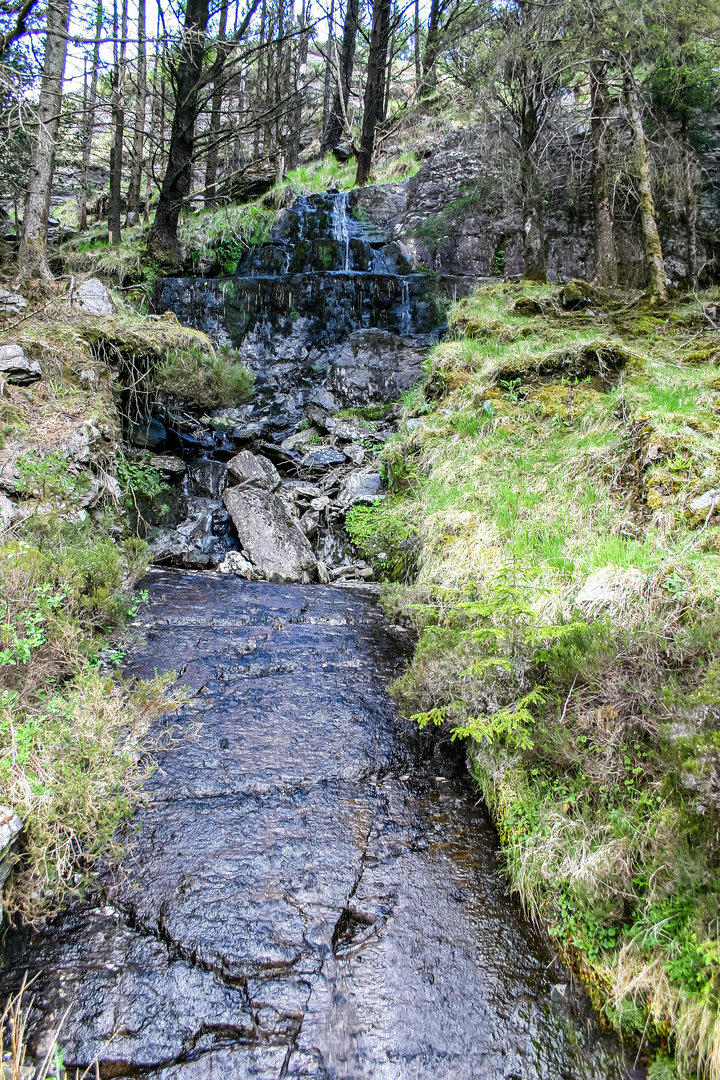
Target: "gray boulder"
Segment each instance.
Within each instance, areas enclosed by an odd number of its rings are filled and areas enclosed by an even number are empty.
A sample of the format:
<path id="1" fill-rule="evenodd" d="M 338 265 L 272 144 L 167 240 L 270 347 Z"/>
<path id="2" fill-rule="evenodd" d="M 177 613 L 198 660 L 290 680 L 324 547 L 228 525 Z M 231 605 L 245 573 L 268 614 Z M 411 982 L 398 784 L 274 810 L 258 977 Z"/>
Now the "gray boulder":
<path id="1" fill-rule="evenodd" d="M 2 888 L 11 870 L 13 863 L 13 858 L 19 836 L 24 824 L 19 816 L 14 813 L 12 809 L 5 806 L 0 806 L 0 925 L 2 921 Z"/>
<path id="2" fill-rule="evenodd" d="M 42 379 L 42 371 L 38 361 L 27 358 L 22 347 L 16 344 L 0 345 L 0 374 L 4 375 L 8 382 L 18 385 L 27 385 Z"/>
<path id="3" fill-rule="evenodd" d="M 9 291 L 5 289 L 0 289 L 0 318 L 6 318 L 18 315 L 27 307 L 27 301 L 21 294 Z"/>
<path id="4" fill-rule="evenodd" d="M 74 291 L 72 299 L 72 305 L 87 314 L 98 316 L 106 316 L 114 314 L 114 306 L 108 290 L 99 279 L 90 279 L 81 283 Z"/>
<path id="5" fill-rule="evenodd" d="M 379 473 L 367 471 L 357 471 L 349 474 L 341 488 L 337 501 L 342 507 L 347 508 L 359 504 L 371 504 L 381 493 L 382 481 Z"/>
<path id="6" fill-rule="evenodd" d="M 226 489 L 223 496 L 224 503 L 233 520 L 243 549 L 252 562 L 269 580 L 282 581 L 301 581 L 316 572 L 316 561 L 308 539 L 288 515 L 282 501 L 273 493 L 254 487 L 236 487 Z"/>
<path id="7" fill-rule="evenodd" d="M 256 455 L 246 450 L 239 453 L 227 463 L 227 469 L 229 476 L 229 481 L 249 484 L 271 491 L 276 491 L 281 485 L 281 478 L 275 466 L 266 458 L 261 455 Z"/>
<path id="8" fill-rule="evenodd" d="M 332 447 L 328 446 L 315 446 L 310 449 L 302 459 L 301 465 L 306 468 L 318 469 L 322 469 L 332 465 L 343 463 L 346 459 L 344 454 Z"/>

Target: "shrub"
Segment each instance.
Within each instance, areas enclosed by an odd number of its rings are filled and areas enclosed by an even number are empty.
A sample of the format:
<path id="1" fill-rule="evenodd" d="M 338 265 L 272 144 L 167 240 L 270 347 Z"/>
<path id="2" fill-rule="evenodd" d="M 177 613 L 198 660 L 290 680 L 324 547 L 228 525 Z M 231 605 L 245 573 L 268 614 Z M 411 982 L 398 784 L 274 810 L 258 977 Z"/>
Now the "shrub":
<path id="1" fill-rule="evenodd" d="M 208 355 L 199 348 L 168 353 L 165 359 L 154 368 L 154 386 L 175 396 L 179 401 L 191 401 L 208 408 L 237 405 L 249 400 L 252 395 L 255 377 L 251 368 L 237 360 L 236 355 L 231 350 L 219 351 L 213 355 Z"/>
<path id="2" fill-rule="evenodd" d="M 346 518 L 346 529 L 354 545 L 371 564 L 377 579 L 396 582 L 411 580 L 416 568 L 416 530 L 404 520 L 402 514 L 384 502 L 379 501 L 370 506 L 355 506 L 348 511 Z"/>

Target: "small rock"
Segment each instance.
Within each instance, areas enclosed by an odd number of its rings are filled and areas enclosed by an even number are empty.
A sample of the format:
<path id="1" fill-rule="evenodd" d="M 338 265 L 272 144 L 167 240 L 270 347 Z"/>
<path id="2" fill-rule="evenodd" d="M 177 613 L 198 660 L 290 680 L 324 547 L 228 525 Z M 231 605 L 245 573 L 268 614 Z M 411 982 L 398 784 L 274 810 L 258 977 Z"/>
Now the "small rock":
<path id="1" fill-rule="evenodd" d="M 93 446 L 102 438 L 101 431 L 91 422 L 85 422 L 77 427 L 71 434 L 67 443 L 63 448 L 64 455 L 69 461 L 73 461 L 79 464 L 86 464 L 90 462 Z"/>
<path id="2" fill-rule="evenodd" d="M 0 317 L 9 317 L 17 315 L 24 311 L 27 306 L 27 300 L 19 293 L 11 292 L 5 289 L 0 289 Z"/>
<path id="3" fill-rule="evenodd" d="M 253 578 L 253 566 L 240 552 L 234 551 L 229 551 L 222 562 L 217 567 L 217 572 L 224 574 L 230 574 L 250 580 Z"/>
<path id="4" fill-rule="evenodd" d="M 720 506 L 720 488 L 709 490 L 700 496 L 692 500 L 689 505 L 689 509 L 694 512 L 709 511 L 711 507 L 715 507 Z"/>
<path id="5" fill-rule="evenodd" d="M 227 470 L 231 479 L 242 483 L 252 484 L 270 491 L 276 491 L 280 486 L 282 481 L 274 465 L 265 457 L 261 455 L 256 455 L 245 449 L 238 454 L 227 463 Z"/>
<path id="6" fill-rule="evenodd" d="M 363 503 L 370 504 L 381 494 L 382 480 L 379 473 L 363 471 L 351 473 L 344 482 L 336 501 L 344 508 Z"/>
<path id="7" fill-rule="evenodd" d="M 169 478 L 173 479 L 177 479 L 182 476 L 187 472 L 187 465 L 182 459 L 177 456 L 168 454 L 162 455 L 154 455 L 151 459 L 151 465 Z"/>
<path id="8" fill-rule="evenodd" d="M 301 466 L 308 468 L 324 468 L 334 464 L 340 464 L 346 460 L 345 455 L 332 447 L 318 446 L 310 449 L 301 460 Z"/>
<path id="9" fill-rule="evenodd" d="M 318 532 L 320 520 L 320 514 L 317 510 L 309 509 L 300 520 L 300 526 L 305 535 L 310 539 Z"/>
<path id="10" fill-rule="evenodd" d="M 27 358 L 22 347 L 16 344 L 0 345 L 0 374 L 4 375 L 8 382 L 18 385 L 27 385 L 42 379 L 42 372 L 39 362 Z"/>
<path id="11" fill-rule="evenodd" d="M 270 421 L 266 419 L 262 420 L 252 421 L 246 424 L 234 426 L 231 432 L 231 437 L 235 440 L 241 442 L 264 437 L 267 433 L 270 427 Z"/>
<path id="12" fill-rule="evenodd" d="M 281 500 L 270 492 L 256 488 L 233 487 L 224 490 L 223 501 L 234 522 L 242 548 L 255 565 L 269 580 L 286 581 L 302 581 L 305 573 L 316 571 L 316 561 L 308 540 L 301 530 L 289 517 Z"/>
<path id="13" fill-rule="evenodd" d="M 2 899 L 1 894 L 2 888 L 11 870 L 13 862 L 13 856 L 19 835 L 23 828 L 23 821 L 12 809 L 5 806 L 0 806 L 0 924 L 2 920 Z"/>
<path id="14" fill-rule="evenodd" d="M 0 531 L 5 531 L 10 527 L 13 521 L 17 507 L 4 495 L 0 495 Z"/>
<path id="15" fill-rule="evenodd" d="M 345 455 L 356 465 L 362 465 L 364 461 L 366 453 L 365 449 L 357 443 L 351 443 L 343 447 Z"/>
<path id="16" fill-rule="evenodd" d="M 76 287 L 72 299 L 72 306 L 88 314 L 98 316 L 106 316 L 114 314 L 114 306 L 108 290 L 100 280 L 92 278 L 85 281 Z"/>
<path id="17" fill-rule="evenodd" d="M 310 403 L 318 405 L 329 412 L 334 412 L 337 408 L 335 399 L 332 393 L 324 389 L 319 389 L 313 396 Z"/>
<path id="18" fill-rule="evenodd" d="M 305 413 L 306 417 L 311 421 L 313 425 L 327 431 L 327 425 L 329 418 L 328 412 L 319 405 L 310 403 L 306 408 Z"/>
<path id="19" fill-rule="evenodd" d="M 568 984 L 556 984 L 551 987 L 551 991 L 550 995 L 551 1001 L 558 1003 L 567 1003 L 569 988 Z"/>
<path id="20" fill-rule="evenodd" d="M 80 372 L 79 381 L 80 387 L 85 390 L 91 392 L 97 392 L 99 385 L 99 374 L 95 369 L 89 368 L 88 369 L 84 369 Z"/>
<path id="21" fill-rule="evenodd" d="M 321 584 L 330 584 L 330 577 L 328 568 L 323 561 L 318 561 L 317 566 L 317 571 L 318 579 Z"/>
<path id="22" fill-rule="evenodd" d="M 301 450 L 311 444 L 320 437 L 317 429 L 311 427 L 297 432 L 282 441 L 280 445 L 284 450 Z"/>

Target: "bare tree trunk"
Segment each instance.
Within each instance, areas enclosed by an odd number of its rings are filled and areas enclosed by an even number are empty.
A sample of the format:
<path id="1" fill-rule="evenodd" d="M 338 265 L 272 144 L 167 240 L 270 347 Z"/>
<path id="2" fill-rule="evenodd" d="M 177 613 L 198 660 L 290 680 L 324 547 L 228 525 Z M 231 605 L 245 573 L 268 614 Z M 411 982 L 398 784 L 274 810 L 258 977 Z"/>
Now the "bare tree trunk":
<path id="1" fill-rule="evenodd" d="M 162 184 L 154 221 L 148 239 L 148 255 L 171 269 L 177 269 L 181 263 L 181 252 L 177 234 L 180 211 L 191 187 L 195 128 L 199 82 L 201 78 L 209 13 L 209 0 L 187 0 L 183 38 L 175 70 L 175 109 L 171 132 L 167 166 Z"/>
<path id="2" fill-rule="evenodd" d="M 119 52 L 117 52 L 112 79 L 112 123 L 110 157 L 110 189 L 108 205 L 108 239 L 110 244 L 120 244 L 121 234 L 122 175 L 124 126 L 124 91 L 127 30 L 128 0 L 123 0 Z M 114 32 L 117 37 L 117 0 L 115 0 Z"/>
<path id="3" fill-rule="evenodd" d="M 531 101 L 525 100 L 520 118 L 519 136 L 520 156 L 520 172 L 524 239 L 523 244 L 523 279 L 544 284 L 547 280 L 545 249 L 541 205 L 541 198 L 537 166 L 537 141 L 539 122 L 536 105 Z"/>
<path id="4" fill-rule="evenodd" d="M 425 89 L 432 90 L 436 87 L 437 79 L 436 64 L 440 49 L 440 0 L 431 0 L 430 12 L 428 24 L 428 30 L 422 62 L 422 84 Z"/>
<path id="5" fill-rule="evenodd" d="M 614 224 L 613 203 L 610 180 L 609 125 L 610 110 L 606 78 L 606 65 L 601 62 L 591 62 L 590 67 L 591 129 L 592 147 L 592 170 L 595 228 L 595 282 L 602 287 L 613 287 L 617 285 L 618 273 L 614 236 Z"/>
<path id="6" fill-rule="evenodd" d="M 647 294 L 650 298 L 667 303 L 668 296 L 663 254 L 657 226 L 651 180 L 649 156 L 630 60 L 626 55 L 623 59 L 623 81 L 624 97 L 632 132 L 634 155 L 648 278 Z"/>
<path id="7" fill-rule="evenodd" d="M 218 165 L 218 147 L 217 138 L 221 127 L 223 95 L 222 72 L 214 85 L 211 103 L 210 132 L 210 145 L 208 151 L 206 164 L 204 202 L 206 207 L 211 209 L 217 205 L 216 194 L 216 188 Z M 226 36 L 228 0 L 222 0 L 220 12 L 220 21 L 218 39 L 218 50 L 222 50 Z"/>
<path id="8" fill-rule="evenodd" d="M 147 73 L 145 43 L 145 0 L 138 0 L 138 47 L 133 145 L 130 177 L 127 198 L 126 226 L 138 225 L 140 218 L 141 186 L 142 181 L 147 89 Z"/>
<path id="9" fill-rule="evenodd" d="M 420 23 L 419 0 L 415 0 L 414 9 L 414 27 L 413 31 L 414 43 L 414 56 L 416 87 L 419 89 L 422 80 L 421 61 L 420 34 Z"/>
<path id="10" fill-rule="evenodd" d="M 303 105 L 300 88 L 306 70 L 309 39 L 308 31 L 309 19 L 309 4 L 306 0 L 302 0 L 299 25 L 300 35 L 295 52 L 293 83 L 291 88 L 294 94 L 294 100 L 289 123 L 289 133 L 286 162 L 289 170 L 295 169 L 299 161 L 302 123 L 302 109 Z"/>
<path id="11" fill-rule="evenodd" d="M 70 7 L 70 0 L 50 0 L 47 15 L 47 28 L 41 85 L 37 111 L 38 120 L 29 173 L 19 254 L 19 270 L 22 278 L 52 279 L 46 253 L 47 231 L 55 153 L 61 114 L 63 80 Z"/>
<path id="12" fill-rule="evenodd" d="M 378 122 L 382 122 L 386 119 L 389 108 L 391 90 L 392 68 L 395 46 L 395 28 L 393 25 L 389 46 L 387 62 L 385 87 L 381 112 L 378 118 Z"/>
<path id="13" fill-rule="evenodd" d="M 94 130 L 99 64 L 99 56 L 100 36 L 102 24 L 102 0 L 98 0 L 96 11 L 95 34 L 91 77 L 88 98 L 84 112 L 83 135 L 83 165 L 79 211 L 79 228 L 81 232 L 87 230 L 87 211 L 88 177 Z"/>
<path id="14" fill-rule="evenodd" d="M 257 61 L 257 76 L 255 97 L 256 107 L 259 107 L 263 94 L 264 56 L 264 47 L 266 27 L 267 11 L 267 7 L 266 0 L 262 0 L 258 58 Z M 260 151 L 260 124 L 255 129 L 253 141 L 253 159 L 255 160 L 259 157 Z"/>
<path id="15" fill-rule="evenodd" d="M 390 0 L 374 0 L 372 29 L 371 33 L 360 145 L 355 185 L 361 186 L 367 183 L 371 171 L 375 140 L 377 121 L 383 102 L 385 83 L 385 73 L 390 25 Z"/>
<path id="16" fill-rule="evenodd" d="M 347 4 L 344 23 L 342 46 L 338 63 L 339 71 L 335 93 L 321 142 L 321 153 L 326 153 L 336 147 L 339 143 L 346 124 L 347 111 L 351 90 L 359 17 L 359 0 L 347 0 Z"/>
<path id="17" fill-rule="evenodd" d="M 328 25 L 329 29 L 328 38 L 326 46 L 327 51 L 324 78 L 323 101 L 323 114 L 322 129 L 323 133 L 327 130 L 333 93 L 333 87 L 335 79 L 334 72 L 334 36 L 335 14 L 334 0 L 331 0 Z"/>

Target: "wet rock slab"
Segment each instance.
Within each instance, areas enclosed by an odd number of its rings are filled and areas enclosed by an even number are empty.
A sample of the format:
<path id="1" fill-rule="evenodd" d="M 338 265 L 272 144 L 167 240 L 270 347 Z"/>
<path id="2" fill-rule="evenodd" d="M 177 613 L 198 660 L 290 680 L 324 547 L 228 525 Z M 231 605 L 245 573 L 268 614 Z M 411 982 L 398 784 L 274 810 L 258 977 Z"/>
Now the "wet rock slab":
<path id="1" fill-rule="evenodd" d="M 99 1054 L 101 1076 L 187 1080 L 301 1077 L 395 1080 L 614 1078 L 623 1074 L 612 1046 L 595 1037 L 588 1015 L 574 1016 L 577 1002 L 551 1003 L 550 955 L 505 894 L 496 866 L 494 834 L 463 777 L 446 759 L 430 759 L 416 732 L 399 720 L 383 688 L 404 663 L 369 591 L 250 583 L 216 575 L 154 571 L 147 581 L 153 601 L 132 666 L 137 676 L 176 667 L 196 694 L 178 723 L 201 726 L 200 735 L 173 743 L 148 784 L 148 802 L 136 817 L 129 856 L 93 906 L 80 906 L 44 927 L 15 938 L 0 988 L 15 987 L 26 970 L 38 975 L 31 1035 L 38 1050 L 69 1005 L 61 1039 L 67 1065 L 85 1067 Z"/>

